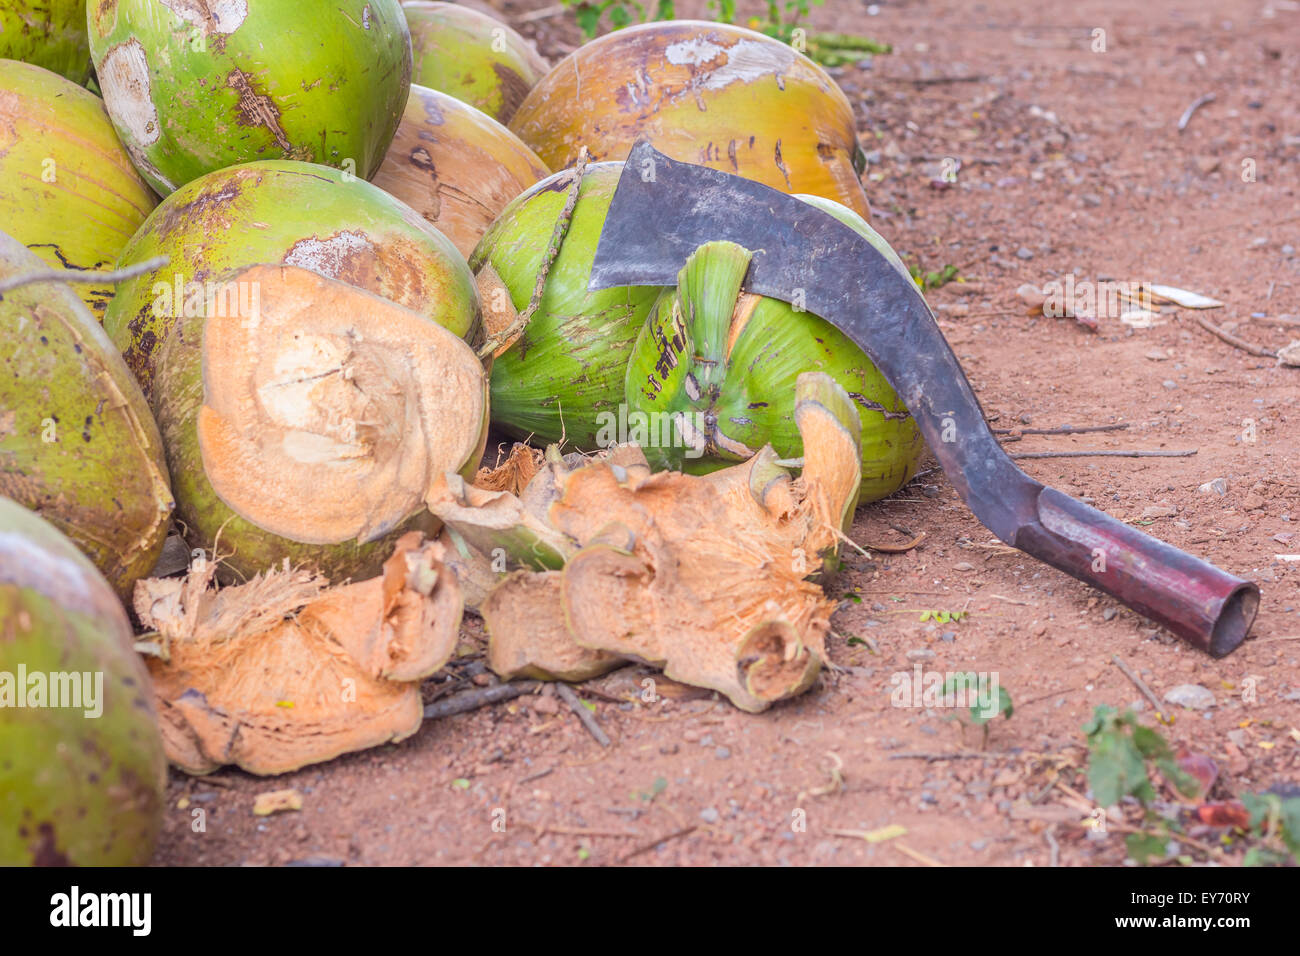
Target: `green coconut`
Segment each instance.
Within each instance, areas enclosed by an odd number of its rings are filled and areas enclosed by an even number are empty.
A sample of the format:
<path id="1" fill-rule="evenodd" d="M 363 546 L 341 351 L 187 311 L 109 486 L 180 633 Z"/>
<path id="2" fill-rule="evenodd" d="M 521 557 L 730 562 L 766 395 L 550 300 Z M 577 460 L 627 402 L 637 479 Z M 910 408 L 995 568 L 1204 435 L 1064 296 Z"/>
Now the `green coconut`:
<path id="1" fill-rule="evenodd" d="M 293 265 L 261 265 L 236 273 L 216 291 L 217 308 L 175 320 L 157 352 L 153 399 L 177 502 L 177 520 L 190 546 L 214 553 L 222 562 L 222 576 L 248 577 L 284 563 L 311 569 L 334 581 L 375 576 L 406 531 L 435 535 L 439 526 L 424 504 L 430 488 L 450 473 L 473 474 L 481 458 L 487 435 L 487 373 L 471 347 L 440 323 L 364 290 Z M 446 263 L 447 273 L 469 272 L 458 255 Z"/>
<path id="2" fill-rule="evenodd" d="M 39 513 L 81 548 L 125 600 L 135 581 L 152 570 L 162 549 L 173 507 L 158 430 L 144 397 L 113 343 L 67 284 L 49 282 L 18 287 L 0 298 L 0 493 Z M 0 280 L 44 270 L 45 264 L 14 239 L 0 232 Z"/>
<path id="3" fill-rule="evenodd" d="M 752 254 L 734 243 L 718 242 L 701 246 L 682 269 L 676 290 L 664 290 L 641 331 L 626 370 L 627 440 L 641 442 L 652 465 L 701 473 L 750 458 L 769 443 L 782 458 L 798 458 L 804 453 L 794 415 L 794 387 L 800 373 L 815 371 L 827 373 L 852 397 L 861 418 L 862 473 L 859 501 L 875 500 L 893 493 L 914 475 L 925 447 L 920 433 L 901 399 L 862 351 L 829 322 L 780 300 L 740 292 Z M 906 268 L 883 240 L 851 211 L 830 200 L 800 197 L 839 217 L 878 247 L 905 277 Z"/>
<path id="4" fill-rule="evenodd" d="M 631 348 L 660 290 L 656 287 L 626 287 L 590 292 L 587 287 L 599 237 L 623 164 L 603 163 L 586 167 L 568 233 L 549 272 L 539 304 L 523 335 L 493 363 L 491 402 L 494 423 L 511 436 L 540 443 L 565 442 L 579 449 L 594 450 L 601 429 L 617 421 L 623 397 L 625 371 Z M 574 179 L 571 170 L 552 175 L 515 199 L 494 222 L 471 257 L 484 305 L 485 319 L 492 332 L 502 330 L 528 306 L 553 230 Z"/>
<path id="5" fill-rule="evenodd" d="M 124 246 L 156 205 L 156 198 L 134 169 L 98 97 L 69 80 L 39 66 L 0 59 L 0 176 L 6 185 L 0 191 L 0 228 L 33 250 L 49 267 L 91 270 L 111 268 Z M 113 293 L 111 284 L 80 284 L 76 292 L 99 318 Z"/>
<path id="6" fill-rule="evenodd" d="M 0 498 L 0 865 L 143 865 L 150 860 L 162 822 L 166 764 L 146 669 L 133 648 L 132 632 L 125 611 L 104 579 L 71 542 L 46 521 L 6 498 Z"/>
<path id="7" fill-rule="evenodd" d="M 508 123 L 533 86 L 549 71 L 549 65 L 521 35 L 503 23 L 484 13 L 452 3 L 406 1 L 402 5 L 409 27 L 414 55 L 414 82 L 452 96 L 479 109 L 502 124 Z"/>
<path id="8" fill-rule="evenodd" d="M 86 0 L 7 0 L 0 12 L 0 58 L 18 60 L 37 65 L 64 76 L 77 85 L 84 85 L 90 77 L 91 63 L 87 32 Z"/>
<path id="9" fill-rule="evenodd" d="M 89 39 L 97 74 L 110 115 L 136 166 L 162 196 L 212 170 L 249 161 L 284 158 L 338 166 L 366 180 L 378 169 L 402 116 L 411 80 L 410 38 L 398 0 L 339 0 L 307 9 L 297 0 L 104 0 L 89 9 Z"/>
<path id="10" fill-rule="evenodd" d="M 475 331 L 480 317 L 474 280 L 453 244 L 410 207 L 378 188 L 330 167 L 276 159 L 213 172 L 171 194 L 132 238 L 118 261 L 124 267 L 162 254 L 171 257 L 167 266 L 123 283 L 105 315 L 104 325 L 148 396 L 152 393 L 153 354 L 179 316 L 201 316 L 218 283 L 235 271 L 260 263 L 283 263 L 304 267 L 372 292 L 425 315 L 462 337 Z"/>

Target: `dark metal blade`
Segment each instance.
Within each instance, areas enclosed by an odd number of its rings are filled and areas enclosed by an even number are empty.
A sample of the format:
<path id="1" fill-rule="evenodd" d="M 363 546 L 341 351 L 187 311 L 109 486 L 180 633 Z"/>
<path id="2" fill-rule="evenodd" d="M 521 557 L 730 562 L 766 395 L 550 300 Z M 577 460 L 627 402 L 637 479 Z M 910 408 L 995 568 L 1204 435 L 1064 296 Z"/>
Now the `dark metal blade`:
<path id="1" fill-rule="evenodd" d="M 675 285 L 680 270 L 698 246 L 708 241 L 731 240 L 755 253 L 744 286 L 749 291 L 793 302 L 838 327 L 866 353 L 896 389 L 933 448 L 962 441 L 970 474 L 952 476 L 981 520 L 1003 540 L 1010 542 L 1025 516 L 1006 507 L 1008 484 L 1022 486 L 1022 498 L 1041 486 L 1024 475 L 1004 454 L 986 425 L 983 412 L 914 281 L 903 275 L 865 238 L 821 209 L 764 185 L 712 169 L 672 160 L 642 140 L 629 153 L 599 239 L 589 289 L 631 285 Z M 979 502 L 983 490 L 995 492 L 998 501 Z"/>
<path id="2" fill-rule="evenodd" d="M 814 206 L 763 185 L 719 171 L 673 160 L 642 141 L 630 151 L 599 240 L 589 288 L 596 289 L 628 285 L 673 285 L 688 257 L 703 243 L 728 239 L 754 252 L 745 289 L 797 304 L 840 329 L 869 356 L 897 391 L 951 482 L 981 522 L 1002 540 L 1105 591 L 1218 657 L 1239 646 L 1252 624 L 1258 604 L 1258 588 L 1031 479 L 1014 464 L 991 433 L 980 404 L 918 288 L 860 234 Z"/>

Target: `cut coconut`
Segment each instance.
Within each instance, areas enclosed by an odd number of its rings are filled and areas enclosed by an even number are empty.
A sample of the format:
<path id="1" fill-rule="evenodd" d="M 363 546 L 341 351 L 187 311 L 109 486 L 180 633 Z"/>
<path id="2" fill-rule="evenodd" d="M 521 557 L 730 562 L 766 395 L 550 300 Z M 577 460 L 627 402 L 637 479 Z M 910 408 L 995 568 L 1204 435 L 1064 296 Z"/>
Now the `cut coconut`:
<path id="1" fill-rule="evenodd" d="M 507 492 L 468 491 L 459 499 L 460 512 L 443 514 L 448 525 L 502 531 L 525 526 L 538 537 L 546 531 L 580 547 L 560 573 L 517 571 L 491 593 L 482 610 L 494 640 L 493 667 L 505 676 L 554 674 L 561 668 L 586 665 L 577 648 L 660 665 L 671 679 L 720 691 L 740 708 L 754 712 L 809 688 L 825 657 L 824 639 L 834 605 L 808 577 L 817 573 L 834 550 L 851 515 L 860 479 L 859 418 L 850 397 L 829 375 L 805 372 L 796 382 L 795 415 L 804 442 L 812 449 L 797 481 L 781 466 L 770 446 L 743 464 L 702 477 L 672 472 L 651 473 L 640 447 L 622 445 L 591 461 L 566 461 L 551 453 L 519 499 Z M 557 579 L 563 613 L 553 606 Z M 445 508 L 431 500 L 430 509 L 442 514 Z"/>
<path id="2" fill-rule="evenodd" d="M 166 656 L 149 660 L 168 758 L 186 772 L 202 774 L 232 763 L 255 775 L 283 773 L 345 753 L 404 738 L 418 730 L 423 712 L 418 682 L 445 664 L 454 649 L 463 612 L 459 585 L 444 563 L 444 546 L 413 533 L 402 537 L 378 578 L 327 589 L 320 578 L 297 569 L 272 570 L 234 588 L 211 589 L 212 564 L 196 568 L 184 579 L 150 579 L 137 585 L 135 608 L 145 626 L 157 631 Z"/>
<path id="3" fill-rule="evenodd" d="M 253 266 L 233 279 L 259 291 L 254 297 L 230 295 L 224 301 L 241 303 L 229 316 L 209 317 L 202 336 L 204 401 L 198 417 L 198 441 L 206 474 L 220 500 L 253 524 L 293 541 L 317 544 L 371 540 L 391 530 L 420 509 L 433 479 L 475 465 L 485 436 L 486 378 L 482 365 L 462 339 L 427 319 L 367 292 L 292 266 Z"/>
<path id="4" fill-rule="evenodd" d="M 584 648 L 575 643 L 566 625 L 561 594 L 561 572 L 542 572 L 516 571 L 508 575 L 495 587 L 482 604 L 481 611 L 489 638 L 487 665 L 504 679 L 528 678 L 546 680 L 583 681 L 607 672 L 623 663 L 618 656 L 601 651 Z"/>
<path id="5" fill-rule="evenodd" d="M 919 430 L 894 390 L 859 347 L 826 321 L 788 302 L 740 292 L 752 258 L 750 251 L 731 242 L 710 242 L 697 247 L 679 272 L 677 287 L 662 292 L 640 332 L 626 367 L 625 388 L 628 422 L 650 423 L 649 440 L 631 435 L 624 440 L 642 442 L 653 467 L 700 473 L 750 458 L 767 443 L 783 458 L 797 458 L 803 454 L 794 414 L 795 384 L 800 373 L 812 370 L 828 373 L 843 387 L 857 407 L 861 431 L 862 479 L 858 500 L 873 500 L 895 492 L 916 472 L 924 446 Z M 906 276 L 906 270 L 882 238 L 852 211 L 829 200 L 801 197 L 859 232 Z"/>

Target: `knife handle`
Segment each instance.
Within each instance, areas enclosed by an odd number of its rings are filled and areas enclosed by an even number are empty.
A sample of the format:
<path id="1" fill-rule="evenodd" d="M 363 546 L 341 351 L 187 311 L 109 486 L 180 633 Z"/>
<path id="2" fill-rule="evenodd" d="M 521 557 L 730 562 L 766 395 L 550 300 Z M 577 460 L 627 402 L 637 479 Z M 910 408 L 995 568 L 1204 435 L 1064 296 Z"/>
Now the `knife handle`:
<path id="1" fill-rule="evenodd" d="M 1222 657 L 1236 648 L 1247 634 L 1258 609 L 1259 589 L 1254 583 L 1238 578 L 1054 489 L 1044 486 L 1036 499 L 1037 520 L 1022 525 L 1011 545 L 1109 594 L 1213 656 Z"/>

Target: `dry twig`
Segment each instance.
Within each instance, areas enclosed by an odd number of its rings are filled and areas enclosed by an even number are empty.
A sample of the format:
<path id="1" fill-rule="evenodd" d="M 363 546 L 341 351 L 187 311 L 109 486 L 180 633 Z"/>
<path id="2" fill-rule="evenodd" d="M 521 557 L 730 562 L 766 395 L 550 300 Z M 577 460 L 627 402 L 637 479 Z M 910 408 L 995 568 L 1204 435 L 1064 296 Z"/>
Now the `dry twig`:
<path id="1" fill-rule="evenodd" d="M 557 682 L 555 686 L 558 694 L 579 719 L 590 734 L 603 747 L 610 747 L 612 743 L 592 714 L 586 707 L 569 685 L 563 682 Z"/>

